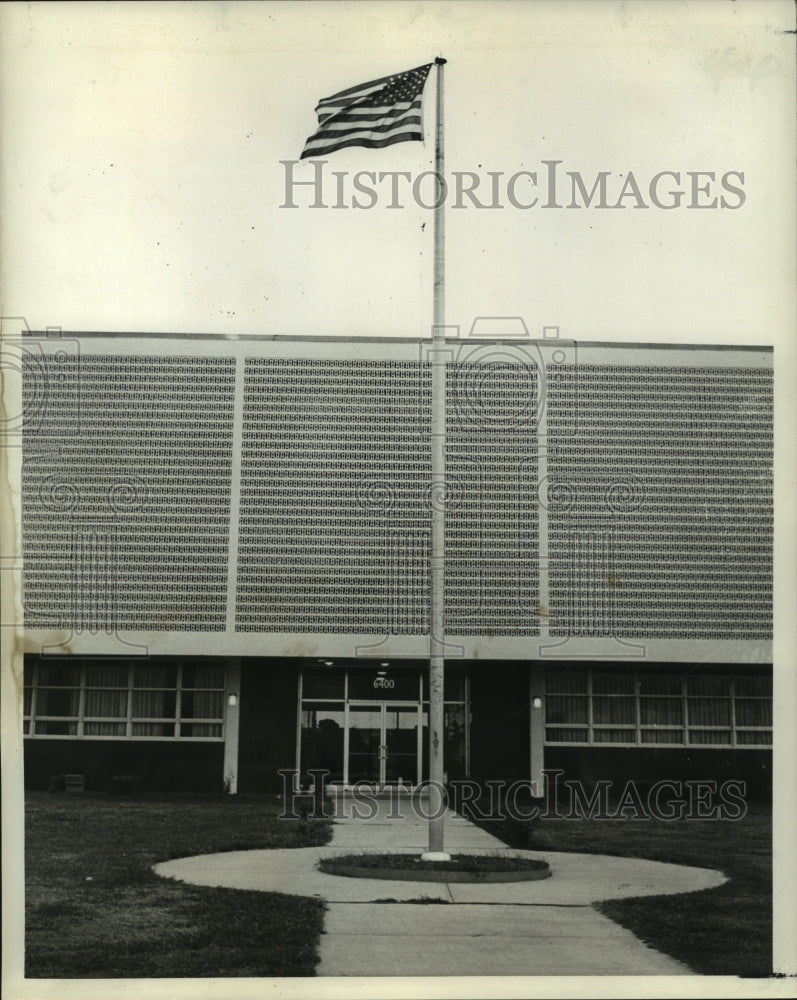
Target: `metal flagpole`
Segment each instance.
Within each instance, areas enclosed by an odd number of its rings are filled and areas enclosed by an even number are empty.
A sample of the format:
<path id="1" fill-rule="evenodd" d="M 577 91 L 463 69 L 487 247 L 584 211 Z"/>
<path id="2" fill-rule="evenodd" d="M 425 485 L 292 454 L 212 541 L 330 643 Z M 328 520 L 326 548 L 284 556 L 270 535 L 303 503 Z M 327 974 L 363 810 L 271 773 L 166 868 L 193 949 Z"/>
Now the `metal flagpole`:
<path id="1" fill-rule="evenodd" d="M 445 254 L 444 202 L 446 192 L 444 174 L 443 81 L 445 58 L 439 57 L 434 60 L 437 68 L 435 167 L 437 178 L 437 196 L 434 212 L 434 272 L 433 295 L 431 462 L 432 477 L 430 495 L 431 511 L 429 675 L 429 746 L 430 808 L 428 852 L 422 855 L 423 860 L 448 861 L 450 857 L 444 850 L 443 783 L 444 777 L 443 741 L 444 737 L 444 647 L 445 549 L 445 427 L 446 405 L 445 322 Z"/>

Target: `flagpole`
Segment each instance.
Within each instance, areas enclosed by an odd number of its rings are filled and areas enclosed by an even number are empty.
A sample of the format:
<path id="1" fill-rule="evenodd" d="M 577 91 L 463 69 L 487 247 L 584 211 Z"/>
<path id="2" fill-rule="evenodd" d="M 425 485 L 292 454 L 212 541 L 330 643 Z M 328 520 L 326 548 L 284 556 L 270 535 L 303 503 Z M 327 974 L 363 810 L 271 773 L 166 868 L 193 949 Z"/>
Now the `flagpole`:
<path id="1" fill-rule="evenodd" d="M 445 199 L 444 160 L 443 97 L 444 58 L 438 56 L 435 60 L 437 71 L 436 104 L 435 170 L 437 177 L 437 196 L 434 211 L 432 370 L 431 483 L 430 497 L 431 509 L 429 671 L 429 769 L 430 787 L 428 852 L 422 855 L 425 860 L 444 861 L 450 857 L 444 850 L 443 782 L 444 778 L 444 648 L 445 554 L 445 427 L 446 405 L 445 322 L 445 226 L 444 205 Z"/>

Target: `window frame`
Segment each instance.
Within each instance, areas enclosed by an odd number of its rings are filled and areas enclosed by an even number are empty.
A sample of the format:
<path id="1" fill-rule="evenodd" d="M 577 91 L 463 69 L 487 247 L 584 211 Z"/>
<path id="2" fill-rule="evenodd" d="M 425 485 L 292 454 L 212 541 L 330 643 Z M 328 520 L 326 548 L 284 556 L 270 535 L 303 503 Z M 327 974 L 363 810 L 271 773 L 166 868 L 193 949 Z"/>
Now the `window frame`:
<path id="1" fill-rule="evenodd" d="M 63 690 L 78 690 L 78 714 L 65 716 L 43 715 L 37 709 L 39 691 L 51 689 L 52 685 L 40 684 L 41 660 L 37 659 L 30 667 L 30 683 L 23 681 L 23 687 L 30 692 L 29 712 L 23 714 L 23 735 L 25 739 L 83 740 L 92 741 L 122 740 L 144 742 L 223 742 L 225 738 L 227 677 L 225 659 L 213 657 L 213 663 L 221 668 L 221 686 L 184 686 L 184 667 L 193 666 L 194 661 L 186 657 L 167 663 L 176 667 L 174 686 L 135 686 L 135 669 L 143 661 L 135 659 L 124 660 L 127 670 L 127 687 L 117 685 L 101 686 L 96 683 L 88 683 L 89 668 L 103 664 L 97 660 L 79 659 L 78 685 L 61 686 Z M 158 717 L 134 714 L 134 696 L 136 692 L 175 692 L 174 712 L 168 716 Z M 86 715 L 86 691 L 112 691 L 125 692 L 125 714 L 113 716 L 93 714 Z M 183 693 L 220 694 L 220 715 L 212 717 L 182 717 Z M 38 732 L 36 728 L 52 722 L 74 725 L 75 731 L 71 733 L 56 733 Z M 135 732 L 136 727 L 147 725 L 171 726 L 172 734 L 144 734 Z M 217 735 L 188 735 L 182 728 L 197 725 L 216 727 Z M 87 732 L 87 728 L 96 725 L 111 725 L 124 728 L 124 732 L 102 734 Z M 122 666 L 122 661 L 114 661 L 114 666 Z"/>
<path id="2" fill-rule="evenodd" d="M 545 692 L 543 721 L 545 746 L 557 747 L 608 748 L 630 747 L 664 749 L 672 748 L 761 750 L 772 748 L 773 726 L 740 725 L 737 720 L 737 702 L 773 702 L 772 694 L 737 694 L 737 680 L 750 670 L 729 667 L 712 673 L 727 680 L 727 693 L 722 695 L 689 694 L 688 677 L 704 669 L 702 665 L 666 668 L 652 672 L 650 667 L 628 667 L 633 677 L 633 694 L 626 690 L 613 693 L 602 690 L 595 692 L 595 672 L 606 672 L 606 665 L 585 666 L 579 663 L 577 669 L 587 671 L 585 691 L 577 694 L 587 699 L 587 722 L 566 721 L 552 722 L 548 720 L 548 699 L 561 697 L 559 690 L 549 691 L 549 678 L 556 668 L 548 667 L 545 672 Z M 635 722 L 611 724 L 595 721 L 595 699 L 628 699 L 633 697 Z M 681 722 L 671 724 L 642 722 L 642 700 L 681 700 Z M 728 723 L 724 725 L 692 724 L 690 717 L 690 702 L 708 699 L 724 703 L 728 710 Z M 673 688 L 663 693 L 642 692 L 641 674 L 655 672 L 673 679 Z M 633 740 L 601 740 L 596 734 L 613 730 L 634 731 Z M 647 733 L 670 733 L 680 731 L 681 739 L 663 741 L 644 739 Z M 586 737 L 582 740 L 558 739 L 556 734 L 580 729 Z M 739 734 L 762 733 L 768 738 L 766 742 L 742 742 Z M 692 733 L 708 734 L 709 738 L 699 742 L 692 738 Z M 713 733 L 728 733 L 728 740 L 710 739 Z M 558 670 L 570 669 L 565 665 Z"/>

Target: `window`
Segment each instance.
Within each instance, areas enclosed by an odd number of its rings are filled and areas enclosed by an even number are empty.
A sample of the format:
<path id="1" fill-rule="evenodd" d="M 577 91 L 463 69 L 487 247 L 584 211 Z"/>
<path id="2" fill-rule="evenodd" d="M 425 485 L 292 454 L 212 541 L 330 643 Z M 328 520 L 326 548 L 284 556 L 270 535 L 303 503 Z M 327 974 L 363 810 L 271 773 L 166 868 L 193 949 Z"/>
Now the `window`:
<path id="1" fill-rule="evenodd" d="M 589 671 L 580 669 L 559 671 L 548 671 L 546 677 L 546 722 L 551 724 L 546 730 L 546 738 L 549 742 L 588 743 L 589 703 Z"/>
<path id="2" fill-rule="evenodd" d="M 115 660 L 47 661 L 35 660 L 25 664 L 24 734 L 31 737 L 120 738 L 160 739 L 223 739 L 225 667 L 222 660 L 180 661 L 155 659 L 137 661 Z"/>
<path id="3" fill-rule="evenodd" d="M 661 672 L 640 670 L 638 677 L 640 721 L 640 735 L 642 744 L 684 744 L 684 703 L 682 691 L 683 681 L 681 670 L 677 672 L 671 671 Z"/>
<path id="4" fill-rule="evenodd" d="M 750 669 L 672 668 L 652 669 L 560 666 L 546 671 L 545 737 L 547 744 L 717 746 L 772 746 L 772 681 L 770 672 Z"/>

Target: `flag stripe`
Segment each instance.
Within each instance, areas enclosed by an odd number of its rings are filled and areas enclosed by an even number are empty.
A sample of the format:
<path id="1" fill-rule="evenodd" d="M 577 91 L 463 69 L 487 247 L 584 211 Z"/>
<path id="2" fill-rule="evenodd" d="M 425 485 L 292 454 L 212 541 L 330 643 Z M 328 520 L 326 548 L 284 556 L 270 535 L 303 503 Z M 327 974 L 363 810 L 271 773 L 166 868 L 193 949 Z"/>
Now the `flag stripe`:
<path id="1" fill-rule="evenodd" d="M 307 139 L 301 158 L 321 155 L 349 146 L 360 145 L 369 148 L 378 148 L 402 141 L 423 140 L 422 114 L 424 88 L 432 64 L 428 64 L 409 71 L 355 86 L 319 101 L 316 110 L 319 124 L 316 132 Z"/>
<path id="2" fill-rule="evenodd" d="M 351 125 L 345 129 L 320 130 L 308 138 L 305 145 L 306 150 L 314 147 L 320 142 L 326 145 L 331 141 L 337 141 L 348 138 L 354 138 L 360 136 L 378 138 L 380 133 L 398 134 L 400 132 L 410 132 L 422 135 L 420 120 L 414 123 L 403 121 L 399 123 L 390 123 L 382 126 L 372 127 L 368 125 Z"/>
<path id="3" fill-rule="evenodd" d="M 398 121 L 393 120 L 379 124 L 381 119 L 373 123 L 354 122 L 336 123 L 328 127 L 324 126 L 308 138 L 308 142 L 315 139 L 339 136 L 343 133 L 367 132 L 382 132 L 393 131 L 411 125 L 422 126 L 420 115 L 412 115 Z"/>
<path id="4" fill-rule="evenodd" d="M 312 143 L 307 144 L 304 151 L 306 155 L 312 155 L 318 148 L 329 152 L 332 147 L 341 148 L 345 145 L 355 144 L 363 140 L 375 142 L 385 141 L 389 139 L 398 141 L 402 137 L 408 137 L 412 139 L 422 140 L 423 136 L 420 131 L 408 129 L 400 132 L 380 134 L 366 131 L 350 134 L 336 134 L 320 140 L 314 139 Z"/>
<path id="5" fill-rule="evenodd" d="M 319 116 L 319 124 L 323 124 L 333 118 L 337 120 L 377 120 L 388 116 L 393 117 L 401 115 L 412 109 L 420 109 L 422 105 L 422 100 L 416 100 L 412 102 L 402 102 L 394 106 L 369 106 L 367 111 L 360 111 L 347 106 L 337 112 Z"/>
<path id="6" fill-rule="evenodd" d="M 311 150 L 307 148 L 302 152 L 300 159 L 312 156 L 322 156 L 340 149 L 352 146 L 359 146 L 367 148 L 381 148 L 404 141 L 418 140 L 423 141 L 422 133 L 407 132 L 378 139 L 364 138 L 349 138 L 343 141 L 332 143 L 326 146 Z"/>

